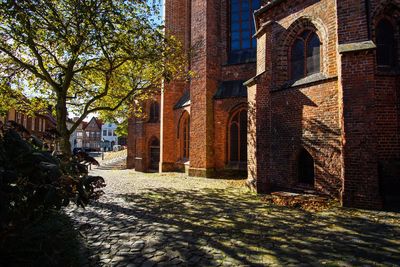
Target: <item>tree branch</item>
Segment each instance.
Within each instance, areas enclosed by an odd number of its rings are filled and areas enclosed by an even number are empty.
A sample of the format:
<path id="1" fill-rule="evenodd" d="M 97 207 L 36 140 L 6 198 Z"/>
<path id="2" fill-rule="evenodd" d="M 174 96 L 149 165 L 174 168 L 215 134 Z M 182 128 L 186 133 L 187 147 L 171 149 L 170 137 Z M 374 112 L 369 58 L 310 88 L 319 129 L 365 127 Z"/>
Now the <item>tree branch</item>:
<path id="1" fill-rule="evenodd" d="M 28 70 L 29 71 L 33 74 L 39 78 L 43 80 L 46 80 L 46 77 L 37 70 L 36 67 L 21 60 L 15 56 L 9 51 L 3 47 L 0 46 L 0 51 L 1 51 L 8 55 L 10 58 L 24 69 Z"/>

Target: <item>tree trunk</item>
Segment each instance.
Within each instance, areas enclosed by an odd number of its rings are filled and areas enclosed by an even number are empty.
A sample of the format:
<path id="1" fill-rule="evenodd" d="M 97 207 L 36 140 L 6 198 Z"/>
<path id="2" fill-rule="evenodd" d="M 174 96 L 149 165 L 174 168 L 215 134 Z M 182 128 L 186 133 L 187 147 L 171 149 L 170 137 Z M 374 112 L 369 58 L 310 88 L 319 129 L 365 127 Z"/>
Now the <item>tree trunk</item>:
<path id="1" fill-rule="evenodd" d="M 68 131 L 67 124 L 67 115 L 68 117 L 66 102 L 66 95 L 62 95 L 61 93 L 57 95 L 56 115 L 57 123 L 57 130 L 60 134 L 60 148 L 63 154 L 64 155 L 68 157 L 71 156 L 71 145 L 69 140 L 70 136 L 69 129 Z"/>

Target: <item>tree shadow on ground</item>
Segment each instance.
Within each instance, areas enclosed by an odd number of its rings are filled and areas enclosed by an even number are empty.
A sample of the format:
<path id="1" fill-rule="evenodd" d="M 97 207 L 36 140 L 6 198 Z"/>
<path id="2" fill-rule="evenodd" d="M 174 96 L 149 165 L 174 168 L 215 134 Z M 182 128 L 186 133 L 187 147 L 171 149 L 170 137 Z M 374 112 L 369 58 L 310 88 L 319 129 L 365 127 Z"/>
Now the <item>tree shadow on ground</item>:
<path id="1" fill-rule="evenodd" d="M 43 267 L 47 266 L 51 267 L 56 266 L 82 266 L 85 261 L 87 251 L 79 236 L 78 232 L 73 229 L 70 218 L 64 214 L 57 212 L 48 212 L 34 222 L 19 227 L 17 231 L 10 232 L 0 238 L 0 266 L 39 266 Z"/>
<path id="2" fill-rule="evenodd" d="M 139 194 L 129 194 L 115 195 L 111 200 L 98 202 L 92 210 L 83 211 L 76 210 L 89 226 L 84 232 L 92 249 L 92 260 L 96 260 L 99 264 L 122 265 L 130 263 L 148 265 L 156 264 L 169 266 L 176 264 L 210 266 L 222 264 L 234 266 L 243 265 L 253 266 L 303 264 L 336 266 L 351 265 L 371 265 L 394 266 L 400 263 L 400 215 L 395 213 L 374 212 L 348 209 L 336 209 L 324 212 L 312 213 L 297 209 L 276 206 L 260 202 L 257 196 L 235 190 L 219 189 L 210 189 L 183 191 L 158 187 Z"/>

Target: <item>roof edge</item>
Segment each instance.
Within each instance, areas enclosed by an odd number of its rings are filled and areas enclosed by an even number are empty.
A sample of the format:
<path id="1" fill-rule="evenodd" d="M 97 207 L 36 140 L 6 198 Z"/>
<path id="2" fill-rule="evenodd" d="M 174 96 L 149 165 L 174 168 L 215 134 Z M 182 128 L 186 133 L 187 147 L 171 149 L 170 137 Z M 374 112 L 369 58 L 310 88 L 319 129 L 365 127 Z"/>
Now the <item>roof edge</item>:
<path id="1" fill-rule="evenodd" d="M 254 15 L 255 17 L 265 12 L 270 9 L 276 5 L 280 4 L 282 2 L 287 0 L 273 0 L 275 1 L 270 1 L 265 5 L 263 6 L 259 9 L 254 12 Z"/>

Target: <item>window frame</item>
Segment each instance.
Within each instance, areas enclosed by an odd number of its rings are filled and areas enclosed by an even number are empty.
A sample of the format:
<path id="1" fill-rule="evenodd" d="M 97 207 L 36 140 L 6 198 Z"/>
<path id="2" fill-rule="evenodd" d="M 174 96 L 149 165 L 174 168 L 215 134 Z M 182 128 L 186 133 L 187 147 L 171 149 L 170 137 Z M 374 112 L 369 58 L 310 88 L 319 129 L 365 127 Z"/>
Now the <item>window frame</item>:
<path id="1" fill-rule="evenodd" d="M 234 109 L 229 118 L 227 126 L 227 164 L 232 167 L 243 168 L 247 167 L 247 162 L 248 158 L 247 151 L 247 119 L 246 122 L 245 128 L 246 136 L 246 140 L 245 151 L 241 151 L 242 147 L 241 140 L 242 142 L 241 130 L 245 126 L 241 125 L 241 116 L 240 116 L 242 112 L 245 112 L 246 116 L 246 120 L 248 115 L 247 112 L 248 112 L 247 107 L 243 106 L 239 107 Z M 233 123 L 237 124 L 237 134 L 238 132 L 237 139 L 237 149 L 238 153 L 236 157 L 237 157 L 237 161 L 233 161 L 231 155 L 232 146 L 231 139 L 232 134 L 231 129 Z M 243 152 L 246 156 L 245 157 L 246 161 L 241 161 Z M 237 123 L 233 121 L 236 116 L 238 116 L 238 118 Z"/>
<path id="2" fill-rule="evenodd" d="M 396 38 L 396 27 L 399 27 L 400 27 L 400 25 L 398 26 L 392 20 L 392 19 L 386 16 L 381 16 L 377 21 L 374 28 L 374 40 L 376 45 L 376 49 L 375 60 L 377 68 L 381 71 L 387 71 L 396 70 L 399 66 L 400 65 L 398 51 L 400 43 L 399 42 Z M 385 21 L 390 25 L 392 32 L 393 43 L 391 48 L 392 58 L 391 56 L 392 62 L 388 65 L 379 65 L 378 60 L 379 45 L 377 37 L 378 27 L 381 22 Z M 384 36 L 387 36 L 386 32 Z M 388 44 L 385 45 L 388 46 Z"/>
<path id="3" fill-rule="evenodd" d="M 160 107 L 157 101 L 153 101 L 150 105 L 149 112 L 149 118 L 148 122 L 151 123 L 158 123 L 160 120 Z"/>
<path id="4" fill-rule="evenodd" d="M 190 159 L 190 116 L 189 114 L 186 110 L 181 116 L 179 128 L 180 148 L 181 146 L 180 152 L 180 156 L 183 161 L 189 161 Z"/>
<path id="5" fill-rule="evenodd" d="M 256 52 L 257 46 L 256 39 L 252 38 L 255 33 L 255 28 L 253 16 L 253 13 L 256 9 L 261 7 L 261 0 L 238 0 L 238 10 L 239 18 L 238 23 L 239 27 L 237 31 L 233 30 L 232 12 L 233 0 L 229 0 L 227 3 L 227 42 L 228 64 L 241 64 L 248 63 L 256 61 Z M 249 29 L 245 29 L 244 24 L 242 18 L 244 16 L 245 12 L 242 11 L 242 1 L 248 1 L 249 5 L 248 15 L 249 17 Z M 239 32 L 239 48 L 237 49 L 233 48 L 233 33 Z M 243 42 L 249 40 L 249 48 L 243 48 Z M 243 38 L 243 33 L 247 32 L 247 30 L 249 34 L 248 39 Z M 258 1 L 257 8 L 254 8 L 253 1 Z"/>
<path id="6" fill-rule="evenodd" d="M 317 30 L 313 28 L 303 28 L 295 37 L 292 41 L 289 47 L 288 56 L 288 60 L 289 80 L 294 81 L 303 79 L 309 76 L 323 72 L 323 43 L 319 34 Z M 310 73 L 309 71 L 310 67 L 308 64 L 308 50 L 310 42 L 315 35 L 318 39 L 319 43 L 319 66 L 318 71 Z M 293 54 L 294 46 L 298 40 L 303 41 L 303 75 L 300 77 L 294 77 L 293 74 L 294 65 L 293 58 Z M 306 38 L 301 36 L 308 32 Z"/>

